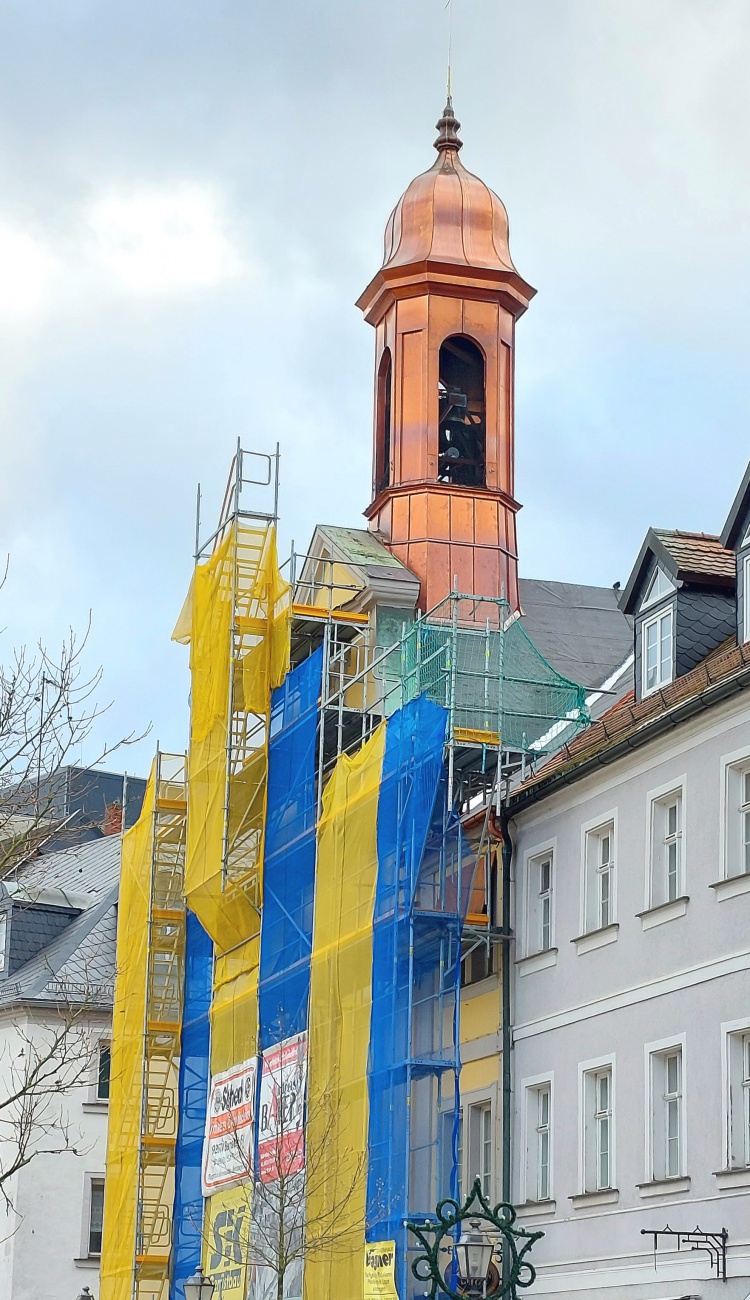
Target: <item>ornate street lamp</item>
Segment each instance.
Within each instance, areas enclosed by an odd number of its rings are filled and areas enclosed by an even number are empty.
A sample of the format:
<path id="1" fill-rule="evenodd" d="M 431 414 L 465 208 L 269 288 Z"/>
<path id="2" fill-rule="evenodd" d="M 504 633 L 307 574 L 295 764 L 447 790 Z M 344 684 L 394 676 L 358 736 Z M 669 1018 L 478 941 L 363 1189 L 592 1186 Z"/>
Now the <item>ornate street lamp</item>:
<path id="1" fill-rule="evenodd" d="M 212 1300 L 215 1289 L 215 1285 L 211 1278 L 204 1275 L 199 1266 L 195 1272 L 184 1284 L 184 1290 L 185 1300 Z"/>
<path id="2" fill-rule="evenodd" d="M 469 1297 L 480 1297 L 484 1300 L 517 1300 L 518 1290 L 532 1286 L 537 1273 L 527 1256 L 534 1243 L 544 1235 L 542 1231 L 531 1232 L 515 1227 L 516 1211 L 510 1204 L 501 1203 L 492 1208 L 482 1192 L 481 1181 L 478 1177 L 462 1207 L 453 1199 L 446 1199 L 437 1204 L 435 1218 L 407 1221 L 407 1226 L 423 1248 L 411 1265 L 416 1280 L 431 1286 L 425 1295 L 428 1300 L 447 1295 L 452 1300 L 465 1300 Z M 456 1242 L 455 1228 L 467 1222 Z M 449 1258 L 441 1264 L 441 1254 Z"/>

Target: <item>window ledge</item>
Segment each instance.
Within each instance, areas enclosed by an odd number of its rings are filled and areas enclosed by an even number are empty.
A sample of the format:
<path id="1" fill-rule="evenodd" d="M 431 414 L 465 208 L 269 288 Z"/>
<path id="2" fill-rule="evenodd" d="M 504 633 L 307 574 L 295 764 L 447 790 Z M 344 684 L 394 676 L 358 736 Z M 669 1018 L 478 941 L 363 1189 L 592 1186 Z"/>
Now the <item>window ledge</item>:
<path id="1" fill-rule="evenodd" d="M 556 1201 L 552 1199 L 537 1201 L 527 1201 L 515 1207 L 517 1218 L 526 1218 L 548 1216 L 556 1214 Z"/>
<path id="2" fill-rule="evenodd" d="M 726 1169 L 713 1172 L 719 1188 L 750 1187 L 750 1167 L 742 1168 Z"/>
<path id="3" fill-rule="evenodd" d="M 685 915 L 690 896 L 682 896 L 675 899 L 656 905 L 636 914 L 641 921 L 643 931 L 645 931 Z"/>
<path id="4" fill-rule="evenodd" d="M 723 878 L 722 880 L 711 883 L 710 888 L 714 890 L 717 901 L 733 897 L 750 892 L 750 872 Z"/>
<path id="5" fill-rule="evenodd" d="M 641 1197 L 648 1197 L 678 1194 L 690 1190 L 691 1180 L 689 1176 L 680 1176 L 671 1178 L 659 1179 L 637 1184 Z"/>
<path id="6" fill-rule="evenodd" d="M 516 964 L 519 968 L 519 975 L 524 976 L 540 970 L 555 966 L 557 962 L 558 948 L 554 947 L 549 949 L 533 953 L 516 960 Z"/>
<path id="7" fill-rule="evenodd" d="M 614 923 L 605 927 L 584 933 L 571 940 L 579 955 L 605 946 L 616 941 L 618 937 L 619 923 Z"/>
<path id="8" fill-rule="evenodd" d="M 98 1254 L 97 1256 L 90 1256 L 74 1258 L 73 1263 L 77 1268 L 99 1270 L 101 1263 L 101 1258 Z"/>
<path id="9" fill-rule="evenodd" d="M 107 1113 L 109 1109 L 109 1102 L 105 1100 L 89 1100 L 82 1103 L 82 1111 L 88 1113 Z"/>
<path id="10" fill-rule="evenodd" d="M 590 1206 L 596 1206 L 616 1203 L 619 1199 L 619 1189 L 613 1188 L 607 1188 L 578 1194 L 568 1197 L 575 1209 Z"/>

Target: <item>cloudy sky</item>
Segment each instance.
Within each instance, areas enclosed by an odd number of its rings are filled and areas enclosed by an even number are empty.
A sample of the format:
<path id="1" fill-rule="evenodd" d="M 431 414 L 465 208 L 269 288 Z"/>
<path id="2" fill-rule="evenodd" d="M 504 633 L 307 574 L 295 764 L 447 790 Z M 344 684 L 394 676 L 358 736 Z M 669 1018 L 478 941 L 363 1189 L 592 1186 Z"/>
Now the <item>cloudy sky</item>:
<path id="1" fill-rule="evenodd" d="M 236 438 L 261 450 L 282 442 L 282 549 L 306 542 L 316 521 L 360 525 L 370 482 L 372 336 L 353 303 L 379 264 L 385 218 L 411 177 L 431 164 L 435 122 L 443 106 L 447 23 L 443 0 L 43 0 L 0 0 L 0 550 L 10 555 L 10 576 L 2 594 L 3 657 L 23 641 L 55 642 L 93 618 L 87 663 L 105 668 L 101 700 L 113 702 L 98 739 L 153 722 L 151 737 L 114 765 L 144 771 L 155 743 L 180 748 L 186 734 L 186 651 L 168 639 L 190 575 L 196 482 L 204 484 L 206 518 L 214 516 Z M 750 5 L 734 0 L 454 0 L 454 100 L 465 144 L 462 160 L 495 188 L 509 207 L 514 260 L 539 293 L 518 331 L 517 487 L 524 575 L 606 584 L 625 579 L 649 524 L 718 531 L 750 453 L 750 90 Z"/>

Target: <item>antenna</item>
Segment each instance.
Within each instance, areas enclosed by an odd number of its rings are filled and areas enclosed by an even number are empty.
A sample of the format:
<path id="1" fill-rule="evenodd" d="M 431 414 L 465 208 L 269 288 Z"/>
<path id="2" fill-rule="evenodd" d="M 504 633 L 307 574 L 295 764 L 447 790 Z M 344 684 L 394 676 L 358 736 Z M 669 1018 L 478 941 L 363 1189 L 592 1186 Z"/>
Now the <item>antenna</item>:
<path id="1" fill-rule="evenodd" d="M 446 0 L 445 8 L 448 13 L 448 48 L 447 71 L 447 99 L 450 104 L 452 97 L 452 21 L 453 13 L 453 0 Z"/>

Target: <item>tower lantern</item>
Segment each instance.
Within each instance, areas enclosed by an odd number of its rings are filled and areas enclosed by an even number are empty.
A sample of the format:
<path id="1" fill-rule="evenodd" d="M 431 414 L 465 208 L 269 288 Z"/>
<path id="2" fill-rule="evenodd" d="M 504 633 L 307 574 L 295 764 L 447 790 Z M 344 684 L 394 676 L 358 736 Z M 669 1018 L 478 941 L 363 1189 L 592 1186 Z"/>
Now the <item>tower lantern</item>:
<path id="1" fill-rule="evenodd" d="M 438 125 L 437 162 L 410 184 L 387 222 L 383 264 L 357 303 L 376 330 L 375 413 L 372 501 L 366 512 L 370 527 L 421 581 L 420 608 L 429 610 L 451 591 L 456 576 L 461 592 L 495 597 L 504 592 L 512 607 L 518 609 L 513 394 L 515 324 L 536 291 L 516 272 L 509 252 L 507 212 L 499 198 L 460 162 L 459 126 L 450 98 Z"/>

